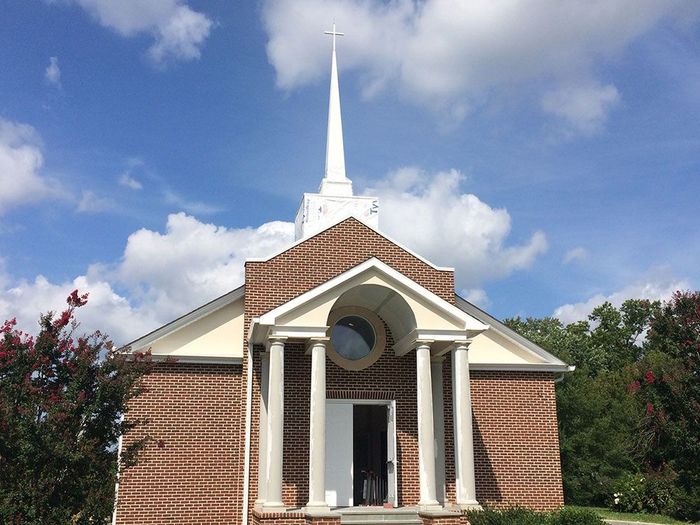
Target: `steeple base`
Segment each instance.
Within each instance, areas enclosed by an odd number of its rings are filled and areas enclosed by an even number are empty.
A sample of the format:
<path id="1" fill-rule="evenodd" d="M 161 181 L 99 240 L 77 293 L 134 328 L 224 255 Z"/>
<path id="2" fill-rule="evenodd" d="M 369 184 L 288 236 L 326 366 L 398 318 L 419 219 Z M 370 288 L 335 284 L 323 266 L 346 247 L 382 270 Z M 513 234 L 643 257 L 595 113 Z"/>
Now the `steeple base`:
<path id="1" fill-rule="evenodd" d="M 352 182 L 348 179 L 340 181 L 336 181 L 325 178 L 323 178 L 318 193 L 322 195 L 344 197 L 349 197 L 353 196 Z"/>
<path id="2" fill-rule="evenodd" d="M 352 216 L 373 228 L 378 229 L 378 198 L 369 196 L 346 196 L 314 194 L 305 193 L 295 221 L 295 236 L 296 240 L 307 238 L 348 217 Z"/>

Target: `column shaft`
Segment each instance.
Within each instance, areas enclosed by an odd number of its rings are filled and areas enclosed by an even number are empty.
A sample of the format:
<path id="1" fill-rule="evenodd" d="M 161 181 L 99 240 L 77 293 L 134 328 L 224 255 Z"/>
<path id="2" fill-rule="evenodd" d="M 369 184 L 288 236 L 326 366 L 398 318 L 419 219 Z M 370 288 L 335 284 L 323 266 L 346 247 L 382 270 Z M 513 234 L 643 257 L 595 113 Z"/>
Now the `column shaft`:
<path id="1" fill-rule="evenodd" d="M 420 492 L 419 506 L 437 506 L 435 476 L 434 428 L 430 357 L 430 344 L 419 344 L 416 349 L 417 373 L 417 411 L 418 433 Z"/>
<path id="2" fill-rule="evenodd" d="M 457 493 L 456 504 L 465 507 L 479 506 L 476 499 L 472 418 L 469 369 L 468 348 L 467 343 L 456 343 L 453 353 L 453 382 L 454 404 L 455 442 L 455 461 Z"/>
<path id="3" fill-rule="evenodd" d="M 445 479 L 445 463 L 444 404 L 443 381 L 443 371 L 444 355 L 431 360 L 431 369 L 432 391 L 435 444 L 436 493 L 436 498 L 439 503 L 444 505 L 446 500 Z"/>
<path id="4" fill-rule="evenodd" d="M 325 448 L 326 426 L 325 418 L 326 404 L 326 341 L 311 341 L 311 354 L 312 358 L 311 371 L 310 418 L 309 474 L 309 500 L 307 504 L 307 509 L 312 510 L 328 509 L 325 497 Z"/>
<path id="5" fill-rule="evenodd" d="M 265 352 L 261 354 L 260 398 L 259 425 L 259 448 L 258 452 L 259 456 L 258 467 L 258 497 L 256 501 L 256 506 L 262 505 L 266 499 L 267 481 L 267 411 L 268 395 L 269 373 L 269 354 Z"/>
<path id="6" fill-rule="evenodd" d="M 267 481 L 266 500 L 262 508 L 268 510 L 279 510 L 284 507 L 282 500 L 283 446 L 284 416 L 284 339 L 271 339 L 269 345 L 269 368 L 267 430 Z"/>

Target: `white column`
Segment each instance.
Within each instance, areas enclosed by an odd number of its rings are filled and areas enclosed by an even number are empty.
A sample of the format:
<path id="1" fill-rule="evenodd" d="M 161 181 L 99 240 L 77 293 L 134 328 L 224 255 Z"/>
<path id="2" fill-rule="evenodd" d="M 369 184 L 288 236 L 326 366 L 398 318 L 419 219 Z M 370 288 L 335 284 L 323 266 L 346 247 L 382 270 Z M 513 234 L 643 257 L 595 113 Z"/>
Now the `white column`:
<path id="1" fill-rule="evenodd" d="M 439 507 L 436 497 L 433 411 L 430 356 L 430 344 L 420 342 L 416 348 L 417 374 L 417 412 L 418 434 L 419 462 L 420 497 L 419 506 L 424 507 Z"/>
<path id="2" fill-rule="evenodd" d="M 306 511 L 329 511 L 325 498 L 325 451 L 326 429 L 325 415 L 326 407 L 326 339 L 317 339 L 311 341 L 310 345 L 312 361 L 311 366 L 310 420 L 309 471 L 309 500 L 306 507 Z"/>
<path id="3" fill-rule="evenodd" d="M 472 419 L 468 351 L 468 343 L 459 342 L 455 344 L 453 352 L 453 377 L 455 442 L 456 502 L 458 506 L 465 508 L 479 507 L 476 499 Z"/>
<path id="4" fill-rule="evenodd" d="M 436 498 L 440 504 L 444 505 L 446 496 L 445 485 L 445 461 L 444 406 L 443 377 L 443 370 L 444 356 L 432 357 L 431 364 L 432 396 L 433 404 L 433 414 L 435 442 L 436 495 Z"/>
<path id="5" fill-rule="evenodd" d="M 266 501 L 267 477 L 267 411 L 268 395 L 269 373 L 269 355 L 266 351 L 261 354 L 260 396 L 259 427 L 259 448 L 258 452 L 259 456 L 258 473 L 258 497 L 255 503 L 256 508 L 261 506 Z"/>
<path id="6" fill-rule="evenodd" d="M 284 346 L 285 338 L 275 338 L 268 341 L 269 362 L 268 405 L 267 424 L 267 479 L 266 500 L 263 505 L 263 509 L 267 511 L 278 511 L 284 509 L 282 501 L 283 438 L 284 416 Z"/>

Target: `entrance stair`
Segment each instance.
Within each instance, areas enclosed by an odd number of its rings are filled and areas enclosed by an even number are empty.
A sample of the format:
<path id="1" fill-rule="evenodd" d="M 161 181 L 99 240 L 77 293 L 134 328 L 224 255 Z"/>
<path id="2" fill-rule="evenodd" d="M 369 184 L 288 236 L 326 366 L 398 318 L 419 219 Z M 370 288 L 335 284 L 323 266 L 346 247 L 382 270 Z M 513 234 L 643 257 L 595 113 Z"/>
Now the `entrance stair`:
<path id="1" fill-rule="evenodd" d="M 334 509 L 341 514 L 341 525 L 422 525 L 423 522 L 418 515 L 418 509 L 409 507 L 391 508 L 389 509 L 381 507 L 351 507 L 353 508 Z"/>

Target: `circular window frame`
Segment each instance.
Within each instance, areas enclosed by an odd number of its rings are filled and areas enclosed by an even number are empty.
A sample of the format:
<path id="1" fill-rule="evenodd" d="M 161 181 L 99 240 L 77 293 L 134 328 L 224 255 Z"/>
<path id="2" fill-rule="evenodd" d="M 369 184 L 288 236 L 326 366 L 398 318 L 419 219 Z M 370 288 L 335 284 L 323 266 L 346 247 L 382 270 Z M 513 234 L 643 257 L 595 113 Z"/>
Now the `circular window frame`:
<path id="1" fill-rule="evenodd" d="M 369 367 L 375 363 L 381 356 L 384 352 L 386 345 L 386 332 L 384 324 L 377 314 L 370 310 L 361 307 L 353 306 L 347 306 L 333 309 L 330 314 L 328 320 L 329 329 L 328 356 L 335 364 L 342 368 L 349 370 L 361 370 Z M 371 326 L 374 332 L 375 338 L 374 345 L 368 354 L 360 359 L 354 360 L 346 358 L 338 353 L 333 346 L 332 341 L 332 334 L 337 322 L 341 319 L 348 316 L 355 316 L 360 317 L 367 321 Z"/>

